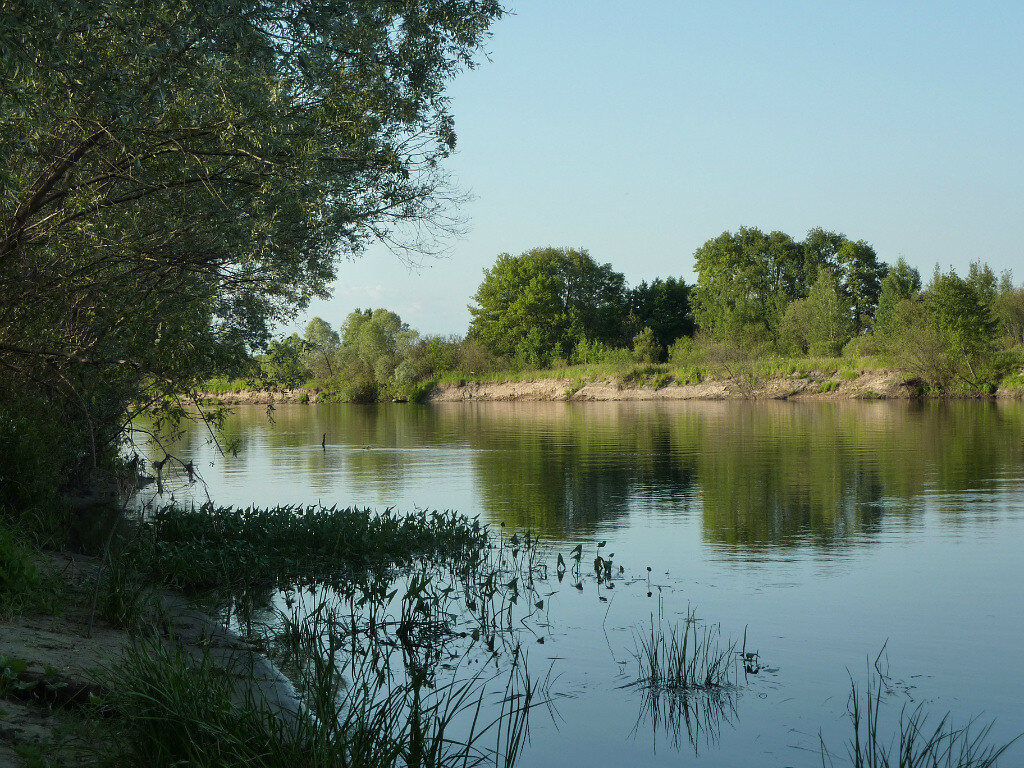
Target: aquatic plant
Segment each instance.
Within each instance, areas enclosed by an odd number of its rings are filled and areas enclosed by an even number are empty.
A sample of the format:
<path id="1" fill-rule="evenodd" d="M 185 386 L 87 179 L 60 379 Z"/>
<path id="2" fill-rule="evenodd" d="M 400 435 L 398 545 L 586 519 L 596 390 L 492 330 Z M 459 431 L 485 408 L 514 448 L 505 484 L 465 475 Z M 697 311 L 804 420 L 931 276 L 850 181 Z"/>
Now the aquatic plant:
<path id="1" fill-rule="evenodd" d="M 681 623 L 667 623 L 660 602 L 657 621 L 652 613 L 649 631 L 637 634 L 633 655 L 636 661 L 638 682 L 649 687 L 676 691 L 717 689 L 736 682 L 737 642 L 722 638 L 719 624 L 706 624 L 696 617 L 695 610 L 688 606 L 686 615 Z"/>
<path id="2" fill-rule="evenodd" d="M 875 661 L 866 686 L 862 689 L 852 677 L 848 711 L 853 733 L 847 746 L 848 757 L 854 768 L 993 768 L 1001 757 L 1023 734 L 1002 745 L 992 743 L 990 739 L 992 723 L 980 727 L 974 719 L 961 726 L 954 725 L 948 712 L 937 718 L 928 711 L 923 703 L 911 708 L 902 706 L 894 730 L 884 726 L 891 718 L 882 719 L 883 701 L 887 678 L 879 665 L 881 652 Z M 833 756 L 822 740 L 821 745 L 822 765 L 832 768 Z"/>
<path id="3" fill-rule="evenodd" d="M 142 524 L 142 530 L 124 554 L 141 570 L 165 585 L 190 592 L 220 588 L 233 589 L 286 586 L 297 583 L 327 582 L 364 570 L 411 563 L 417 559 L 470 559 L 488 544 L 488 534 L 480 523 L 452 512 L 422 511 L 405 515 L 389 509 L 378 514 L 368 509 L 285 505 L 269 508 L 218 507 L 208 504 L 188 510 L 169 506 L 154 510 Z"/>
<path id="4" fill-rule="evenodd" d="M 316 643 L 318 662 L 306 665 L 318 673 L 304 676 L 304 700 L 317 702 L 318 708 L 294 719 L 283 716 L 212 660 L 208 653 L 199 655 L 155 639 L 143 639 L 126 652 L 121 662 L 105 671 L 112 693 L 104 708 L 119 739 L 112 740 L 112 761 L 125 760 L 158 767 L 169 766 L 343 766 L 347 768 L 425 766 L 451 768 L 481 765 L 513 766 L 525 742 L 529 712 L 535 705 L 535 685 L 530 679 L 524 657 L 518 656 L 508 674 L 500 706 L 489 716 L 483 697 L 492 679 L 479 672 L 468 679 L 430 688 L 414 681 L 395 682 L 379 676 L 369 663 L 347 665 L 344 679 L 337 660 Z"/>

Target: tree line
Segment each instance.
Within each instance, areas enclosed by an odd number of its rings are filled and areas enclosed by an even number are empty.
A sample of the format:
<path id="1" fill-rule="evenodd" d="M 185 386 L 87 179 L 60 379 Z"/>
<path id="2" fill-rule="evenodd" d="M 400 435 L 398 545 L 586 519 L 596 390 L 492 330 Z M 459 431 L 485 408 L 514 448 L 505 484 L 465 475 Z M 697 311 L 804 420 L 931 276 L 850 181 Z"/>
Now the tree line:
<path id="1" fill-rule="evenodd" d="M 519 255 L 501 254 L 486 271 L 470 305 L 471 320 L 466 336 L 421 336 L 388 309 L 359 310 L 348 316 L 337 333 L 323 319 L 314 317 L 304 333 L 275 341 L 260 362 L 262 376 L 282 384 L 317 383 L 331 387 L 346 399 L 366 400 L 422 394 L 423 384 L 451 372 L 474 374 L 603 362 L 621 366 L 661 362 L 698 366 L 713 358 L 829 357 L 876 358 L 880 364 L 901 368 L 933 389 L 989 391 L 1008 375 L 1019 375 L 1024 359 L 1024 287 L 1015 286 L 1009 271 L 998 277 L 986 264 L 973 263 L 965 276 L 936 268 L 928 282 L 902 258 L 891 266 L 880 260 L 871 244 L 816 227 L 799 241 L 784 233 L 742 228 L 706 241 L 694 254 L 696 285 L 672 276 L 633 286 L 610 264 L 599 264 L 584 249 L 536 248 Z"/>

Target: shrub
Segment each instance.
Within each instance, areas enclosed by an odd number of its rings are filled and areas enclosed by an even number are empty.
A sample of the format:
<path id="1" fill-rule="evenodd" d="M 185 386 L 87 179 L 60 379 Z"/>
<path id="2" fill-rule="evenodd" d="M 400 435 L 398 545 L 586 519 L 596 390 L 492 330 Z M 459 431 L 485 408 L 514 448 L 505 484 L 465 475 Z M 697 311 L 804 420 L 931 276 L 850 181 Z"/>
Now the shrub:
<path id="1" fill-rule="evenodd" d="M 646 327 L 633 337 L 633 353 L 637 362 L 646 363 L 656 363 L 661 359 L 663 351 L 662 347 L 658 342 L 653 331 L 650 327 Z"/>

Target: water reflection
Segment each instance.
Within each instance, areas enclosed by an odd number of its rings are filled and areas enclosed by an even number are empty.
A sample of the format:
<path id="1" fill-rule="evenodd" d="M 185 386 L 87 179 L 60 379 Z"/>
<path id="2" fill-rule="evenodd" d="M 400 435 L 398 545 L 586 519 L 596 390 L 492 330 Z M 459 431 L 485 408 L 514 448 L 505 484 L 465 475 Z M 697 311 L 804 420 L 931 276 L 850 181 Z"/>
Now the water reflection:
<path id="1" fill-rule="evenodd" d="M 444 406 L 283 406 L 269 419 L 263 407 L 239 407 L 226 421 L 225 439 L 239 446 L 238 455 L 218 456 L 200 425 L 165 443 L 176 456 L 196 458 L 213 498 L 221 503 L 269 503 L 278 501 L 457 508 L 517 528 L 530 528 L 552 539 L 574 539 L 628 525 L 648 515 L 699 516 L 703 538 L 739 555 L 770 547 L 833 546 L 871 540 L 883 519 L 913 527 L 928 497 L 953 525 L 966 514 L 983 515 L 986 505 L 1016 482 L 1024 459 L 1024 409 L 1018 403 L 759 403 L 713 402 L 676 404 L 620 403 L 603 404 L 505 403 Z"/>

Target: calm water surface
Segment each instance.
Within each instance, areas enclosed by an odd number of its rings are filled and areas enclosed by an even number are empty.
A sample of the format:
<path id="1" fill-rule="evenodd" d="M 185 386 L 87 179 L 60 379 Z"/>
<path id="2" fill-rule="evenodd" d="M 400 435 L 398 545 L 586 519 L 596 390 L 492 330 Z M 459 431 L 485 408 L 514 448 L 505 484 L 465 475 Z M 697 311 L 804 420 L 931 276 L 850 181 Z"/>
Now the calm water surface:
<path id="1" fill-rule="evenodd" d="M 992 737 L 1005 742 L 1024 729 L 1024 406 L 1015 403 L 714 403 L 541 403 L 356 406 L 278 406 L 270 420 L 264 407 L 238 407 L 227 421 L 226 436 L 238 445 L 237 455 L 220 455 L 197 428 L 167 449 L 196 461 L 207 488 L 172 487 L 179 500 L 211 498 L 219 504 L 321 503 L 377 507 L 454 509 L 510 529 L 530 528 L 561 553 L 582 542 L 585 562 L 601 539 L 626 571 L 613 590 L 563 588 L 550 599 L 551 628 L 530 659 L 544 670 L 555 659 L 558 718 L 536 713 L 522 766 L 669 765 L 820 766 L 819 736 L 842 753 L 850 729 L 845 719 L 850 675 L 866 680 L 866 662 L 887 642 L 893 708 L 923 702 L 940 714 L 996 720 Z M 746 631 L 771 670 L 752 677 L 717 705 L 692 701 L 688 734 L 685 718 L 652 717 L 630 680 L 634 629 L 648 620 L 660 596 L 670 616 L 690 606 L 734 637 Z M 1002 764 L 1024 765 L 1020 743 Z"/>

